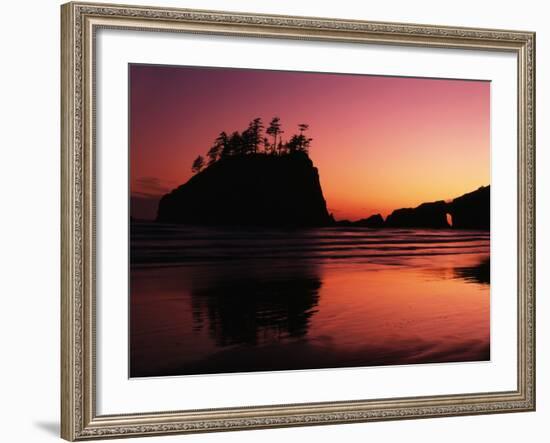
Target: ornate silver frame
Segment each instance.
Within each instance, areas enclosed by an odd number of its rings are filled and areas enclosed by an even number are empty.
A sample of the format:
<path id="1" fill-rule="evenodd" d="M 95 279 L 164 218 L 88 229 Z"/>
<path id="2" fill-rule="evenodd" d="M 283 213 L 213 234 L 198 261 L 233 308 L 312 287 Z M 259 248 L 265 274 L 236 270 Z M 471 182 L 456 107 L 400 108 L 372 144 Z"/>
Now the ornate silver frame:
<path id="1" fill-rule="evenodd" d="M 62 25 L 62 126 L 61 130 L 62 148 L 62 283 L 61 436 L 70 441 L 103 438 L 342 423 L 526 411 L 535 410 L 535 34 L 530 32 L 387 23 L 175 9 L 82 3 L 64 4 L 61 9 Z M 300 39 L 453 48 L 468 48 L 516 53 L 518 62 L 518 378 L 516 391 L 469 394 L 250 407 L 100 416 L 95 413 L 95 305 L 94 148 L 94 35 L 97 29 L 106 27 L 119 29 L 198 33 L 295 39 Z"/>

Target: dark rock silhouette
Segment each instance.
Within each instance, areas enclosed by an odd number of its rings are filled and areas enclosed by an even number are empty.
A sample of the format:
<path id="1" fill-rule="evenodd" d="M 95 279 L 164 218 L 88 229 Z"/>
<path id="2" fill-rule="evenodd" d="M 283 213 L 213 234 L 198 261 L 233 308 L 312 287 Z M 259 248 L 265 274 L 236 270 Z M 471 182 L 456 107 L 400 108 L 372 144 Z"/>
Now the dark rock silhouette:
<path id="1" fill-rule="evenodd" d="M 431 203 L 424 203 L 415 208 L 406 208 L 395 210 L 387 219 L 384 225 L 386 227 L 401 228 L 450 228 L 445 215 L 450 214 L 452 218 L 452 229 L 465 229 L 490 230 L 490 186 L 486 186 L 456 198 L 449 203 L 443 201 L 439 201 Z"/>
<path id="2" fill-rule="evenodd" d="M 437 202 L 424 203 L 415 208 L 405 208 L 394 210 L 387 218 L 384 226 L 394 228 L 449 228 L 446 216 L 447 212 L 447 204 L 443 201 L 435 201 Z"/>
<path id="3" fill-rule="evenodd" d="M 261 154 L 251 154 L 244 156 L 233 156 L 219 160 L 195 175 L 186 183 L 162 197 L 159 203 L 157 221 L 195 225 L 251 226 L 258 227 L 311 227 L 332 225 L 334 221 L 328 213 L 320 184 L 318 172 L 306 153 L 297 152 L 280 156 Z"/>
<path id="4" fill-rule="evenodd" d="M 359 227 L 376 228 L 380 228 L 384 227 L 384 220 L 380 214 L 376 214 L 366 218 L 355 221 L 351 221 L 346 219 L 333 222 L 336 226 L 349 227 Z"/>
<path id="5" fill-rule="evenodd" d="M 343 227 L 351 227 L 355 226 L 355 222 L 353 222 L 347 219 L 342 219 L 344 220 L 340 220 L 334 221 L 334 225 L 336 226 Z"/>
<path id="6" fill-rule="evenodd" d="M 448 206 L 448 211 L 452 217 L 453 228 L 460 229 L 469 229 L 490 230 L 490 186 L 485 186 L 454 199 Z"/>
<path id="7" fill-rule="evenodd" d="M 385 224 L 384 220 L 380 214 L 376 214 L 368 217 L 364 219 L 359 220 L 354 223 L 356 226 L 372 228 L 382 228 Z"/>

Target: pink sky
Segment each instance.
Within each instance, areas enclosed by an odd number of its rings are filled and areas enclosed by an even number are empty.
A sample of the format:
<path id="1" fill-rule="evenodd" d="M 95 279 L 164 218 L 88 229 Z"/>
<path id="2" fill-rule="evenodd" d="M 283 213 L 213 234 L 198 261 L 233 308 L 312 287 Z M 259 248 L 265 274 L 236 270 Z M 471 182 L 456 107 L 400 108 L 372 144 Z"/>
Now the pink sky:
<path id="1" fill-rule="evenodd" d="M 426 79 L 416 78 L 212 68 L 132 65 L 130 69 L 130 133 L 131 137 L 130 158 L 131 192 L 133 197 L 132 212 L 137 217 L 154 218 L 156 200 L 165 192 L 187 181 L 191 176 L 191 163 L 199 154 L 204 156 L 219 132 L 242 131 L 253 118 L 261 117 L 266 125 L 273 116 L 280 116 L 286 138 L 296 132 L 298 123 L 309 123 L 309 134 L 313 139 L 310 156 L 318 169 L 327 206 L 337 219 L 356 219 L 380 212 L 384 217 L 396 208 L 416 206 L 423 202 L 452 198 L 490 183 L 490 83 L 485 81 Z M 144 197 L 150 204 L 134 203 Z"/>

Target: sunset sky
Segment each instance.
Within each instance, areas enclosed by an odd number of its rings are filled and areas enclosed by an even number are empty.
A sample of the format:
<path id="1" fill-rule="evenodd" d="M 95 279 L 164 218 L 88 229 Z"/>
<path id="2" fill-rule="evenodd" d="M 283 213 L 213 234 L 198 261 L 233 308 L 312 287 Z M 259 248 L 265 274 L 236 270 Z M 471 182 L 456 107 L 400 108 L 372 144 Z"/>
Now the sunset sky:
<path id="1" fill-rule="evenodd" d="M 261 117 L 266 126 L 274 115 L 280 117 L 286 139 L 296 132 L 298 123 L 310 124 L 309 135 L 313 139 L 309 154 L 318 170 L 327 207 L 336 219 L 359 219 L 380 212 L 385 218 L 393 209 L 416 206 L 423 202 L 453 198 L 490 183 L 490 83 L 485 81 L 446 80 L 414 78 L 213 68 L 130 65 L 130 179 L 133 217 L 154 219 L 159 196 L 190 179 L 192 159 L 206 153 L 220 132 L 242 131 L 253 118 Z"/>

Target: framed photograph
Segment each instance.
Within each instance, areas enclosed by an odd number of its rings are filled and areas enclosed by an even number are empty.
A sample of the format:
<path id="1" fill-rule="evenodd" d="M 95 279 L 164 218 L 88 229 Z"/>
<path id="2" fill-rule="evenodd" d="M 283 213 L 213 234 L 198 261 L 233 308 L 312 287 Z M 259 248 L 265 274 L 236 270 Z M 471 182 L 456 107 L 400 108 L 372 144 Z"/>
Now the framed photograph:
<path id="1" fill-rule="evenodd" d="M 535 410 L 535 35 L 531 32 L 81 3 L 62 5 L 62 438 L 73 440 L 527 411 Z"/>

